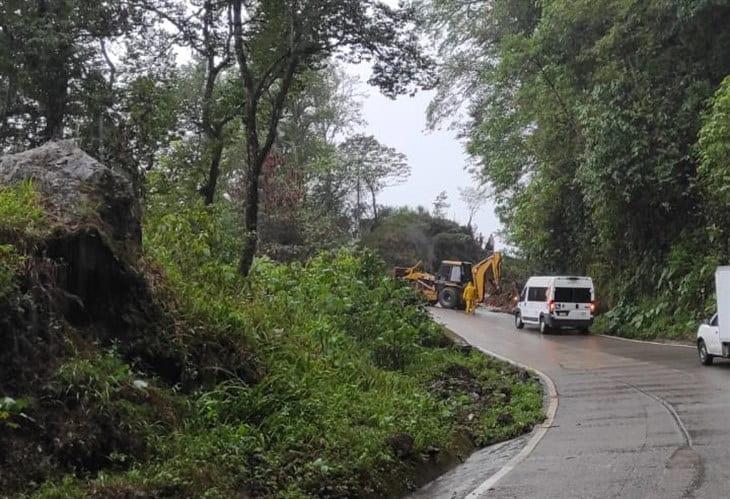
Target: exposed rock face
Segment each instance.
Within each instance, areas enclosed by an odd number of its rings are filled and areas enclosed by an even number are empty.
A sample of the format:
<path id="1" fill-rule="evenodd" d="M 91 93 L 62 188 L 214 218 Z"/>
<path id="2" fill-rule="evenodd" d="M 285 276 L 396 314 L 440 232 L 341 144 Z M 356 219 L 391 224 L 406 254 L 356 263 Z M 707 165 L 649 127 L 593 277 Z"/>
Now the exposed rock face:
<path id="1" fill-rule="evenodd" d="M 62 225 L 77 226 L 89 220 L 102 227 L 97 227 L 125 257 L 134 260 L 139 256 L 141 245 L 141 208 L 135 194 L 131 180 L 121 173 L 112 170 L 91 157 L 78 147 L 73 140 L 50 142 L 40 147 L 17 154 L 4 156 L 0 161 L 0 184 L 13 184 L 32 179 L 44 198 L 47 211 L 57 218 Z"/>
<path id="2" fill-rule="evenodd" d="M 141 208 L 130 179 L 98 162 L 79 148 L 74 141 L 56 141 L 28 151 L 0 158 L 0 186 L 31 180 L 41 196 L 44 210 L 53 221 L 53 230 L 35 243 L 34 253 L 29 260 L 30 273 L 23 284 L 33 296 L 23 317 L 45 310 L 47 315 L 24 327 L 22 317 L 14 329 L 18 336 L 9 343 L 15 345 L 21 336 L 29 345 L 31 337 L 40 350 L 26 353 L 25 358 L 37 358 L 45 353 L 42 348 L 53 349 L 54 343 L 49 332 L 53 323 L 69 325 L 87 333 L 91 339 L 103 345 L 119 342 L 121 352 L 141 359 L 159 357 L 157 353 L 149 351 L 149 336 L 160 316 L 160 311 L 154 302 L 151 291 L 138 265 L 141 252 Z M 7 385 L 0 376 L 0 388 Z M 57 337 L 55 343 L 63 341 Z"/>
<path id="3" fill-rule="evenodd" d="M 42 197 L 42 206 L 51 222 L 34 234 L 11 234 L 0 231 L 0 244 L 10 244 L 26 257 L 22 266 L 13 270 L 14 290 L 0 297 L 0 400 L 7 397 L 30 400 L 21 426 L 13 427 L 0 418 L 0 497 L 15 497 L 45 481 L 72 474 L 89 477 L 104 469 L 119 471 L 122 464 L 114 455 L 130 456 L 129 462 L 145 462 L 149 451 L 146 426 L 137 424 L 142 421 L 175 425 L 179 409 L 167 403 L 159 390 L 125 386 L 109 389 L 104 397 L 96 397 L 97 383 L 107 383 L 107 356 L 110 350 L 142 378 L 192 391 L 201 386 L 212 386 L 232 376 L 251 383 L 260 380 L 261 372 L 249 353 L 234 335 L 222 335 L 201 321 L 187 323 L 178 330 L 176 303 L 167 293 L 156 293 L 147 277 L 165 278 L 144 266 L 140 258 L 141 246 L 140 207 L 130 180 L 89 157 L 71 141 L 49 143 L 37 149 L 0 158 L 0 188 L 31 179 Z M 60 367 L 76 361 L 92 361 L 93 371 L 73 367 L 74 382 L 59 376 Z M 123 490 L 118 496 L 130 496 Z"/>

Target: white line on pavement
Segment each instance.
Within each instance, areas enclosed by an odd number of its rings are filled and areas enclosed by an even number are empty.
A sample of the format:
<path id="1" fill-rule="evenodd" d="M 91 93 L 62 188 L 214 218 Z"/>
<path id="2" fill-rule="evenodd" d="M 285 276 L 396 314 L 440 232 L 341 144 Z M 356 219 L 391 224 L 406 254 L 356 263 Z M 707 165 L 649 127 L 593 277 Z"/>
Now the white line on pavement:
<path id="1" fill-rule="evenodd" d="M 552 425 L 558 408 L 558 394 L 554 382 L 544 373 L 536 369 L 500 355 L 481 347 L 474 347 L 486 354 L 525 370 L 532 372 L 539 376 L 548 393 L 548 406 L 546 410 L 546 418 L 544 422 L 536 427 L 527 443 L 521 451 L 511 459 L 498 471 L 489 477 L 470 493 L 466 497 L 466 499 L 475 499 L 483 496 L 489 492 L 496 484 L 501 479 L 510 472 L 531 453 Z M 450 328 L 449 330 L 467 342 L 467 340 Z"/>

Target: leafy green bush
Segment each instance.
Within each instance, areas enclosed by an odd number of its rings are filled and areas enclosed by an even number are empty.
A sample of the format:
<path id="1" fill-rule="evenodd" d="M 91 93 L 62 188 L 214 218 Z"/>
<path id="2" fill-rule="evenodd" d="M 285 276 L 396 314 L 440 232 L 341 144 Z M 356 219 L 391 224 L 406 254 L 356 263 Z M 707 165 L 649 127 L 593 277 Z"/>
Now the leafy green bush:
<path id="1" fill-rule="evenodd" d="M 42 405 L 54 400 L 52 407 L 45 407 L 45 411 L 59 411 L 64 420 L 48 422 L 49 431 L 55 433 L 56 446 L 54 451 L 64 466 L 76 466 L 78 470 L 98 470 L 107 467 L 123 469 L 146 456 L 150 448 L 151 441 L 159 435 L 167 434 L 177 421 L 176 413 L 182 411 L 181 407 L 174 399 L 174 395 L 159 388 L 151 381 L 135 376 L 130 367 L 113 352 L 100 352 L 77 355 L 59 366 L 42 393 Z"/>
<path id="2" fill-rule="evenodd" d="M 293 495 L 351 495 L 367 489 L 382 494 L 387 480 L 394 472 L 408 473 L 408 465 L 392 453 L 386 443 L 392 434 L 407 433 L 415 442 L 414 456 L 424 455 L 428 446 L 445 448 L 464 425 L 479 433 L 480 416 L 469 426 L 463 407 L 452 400 L 467 394 L 452 394 L 443 402 L 430 396 L 427 388 L 448 364 L 468 363 L 487 380 L 503 376 L 477 354 L 464 355 L 452 347 L 430 348 L 423 345 L 423 338 L 443 334 L 414 299 L 411 290 L 384 276 L 382 264 L 371 255 L 343 251 L 323 254 L 306 264 L 276 265 L 265 260 L 259 261 L 251 278 L 251 292 L 243 308 L 241 302 L 234 305 L 254 335 L 267 372 L 259 384 L 249 387 L 230 382 L 200 396 L 195 405 L 198 416 L 190 421 L 190 435 L 183 440 L 170 440 L 163 446 L 170 454 L 153 468 L 152 481 L 158 484 L 171 479 L 197 493 L 204 492 L 189 475 L 205 468 L 217 477 L 217 489 L 223 491 L 244 484 L 251 494 L 273 494 L 283 491 Z M 521 432 L 540 417 L 540 391 L 533 381 L 524 385 L 534 395 L 531 413 L 517 420 Z M 505 425 L 488 426 L 496 411 L 513 411 L 510 403 L 489 405 L 483 418 L 490 432 Z M 479 442 L 491 441 L 486 436 L 476 437 Z M 200 454 L 184 451 L 191 448 L 200 449 Z"/>
<path id="3" fill-rule="evenodd" d="M 21 427 L 12 419 L 23 415 L 23 411 L 28 407 L 29 403 L 26 399 L 21 399 L 17 400 L 10 397 L 0 398 L 0 426 L 4 426 L 11 429 L 17 429 Z"/>
<path id="4" fill-rule="evenodd" d="M 235 275 L 237 241 L 230 236 L 232 220 L 224 209 L 193 206 L 149 211 L 145 243 L 149 257 L 165 277 L 161 291 L 175 300 L 181 331 L 190 330 L 188 343 L 201 335 L 211 349 L 216 338 L 232 348 L 252 350 L 261 363 L 261 376 L 255 383 L 234 376 L 186 395 L 187 409 L 177 412 L 183 422 L 173 431 L 144 432 L 146 448 L 155 450 L 143 459 L 132 459 L 128 469 L 106 469 L 94 480 L 64 479 L 44 485 L 39 494 L 44 497 L 139 494 L 208 497 L 229 497 L 236 494 L 271 497 L 338 497 L 393 494 L 393 483 L 405 486 L 417 477 L 417 466 L 435 452 L 448 452 L 465 434 L 478 446 L 523 433 L 542 417 L 540 387 L 534 379 L 504 364 L 453 345 L 432 320 L 410 288 L 386 276 L 383 263 L 371 253 L 346 250 L 323 253 L 305 264 L 278 265 L 264 258 L 258 260 L 248 281 Z M 69 362 L 57 370 L 59 397 L 90 402 L 95 408 L 116 408 L 119 394 L 129 389 L 132 372 L 112 355 Z M 202 364 L 206 368 L 227 370 L 226 366 Z"/>
<path id="5" fill-rule="evenodd" d="M 599 317 L 595 327 L 597 331 L 645 339 L 660 337 L 679 339 L 687 339 L 692 337 L 700 321 L 709 317 L 714 313 L 715 307 L 714 273 L 716 268 L 720 263 L 720 259 L 712 254 L 703 255 L 703 248 L 709 244 L 706 240 L 706 234 L 687 232 L 683 240 L 672 248 L 663 268 L 653 269 L 656 276 L 654 288 L 645 293 L 635 292 L 640 286 L 632 282 L 632 275 L 607 281 L 613 286 L 610 290 L 615 300 L 611 309 Z"/>
<path id="6" fill-rule="evenodd" d="M 5 298 L 15 290 L 14 281 L 16 274 L 24 262 L 24 258 L 18 253 L 12 245 L 6 245 L 0 244 L 0 300 Z"/>

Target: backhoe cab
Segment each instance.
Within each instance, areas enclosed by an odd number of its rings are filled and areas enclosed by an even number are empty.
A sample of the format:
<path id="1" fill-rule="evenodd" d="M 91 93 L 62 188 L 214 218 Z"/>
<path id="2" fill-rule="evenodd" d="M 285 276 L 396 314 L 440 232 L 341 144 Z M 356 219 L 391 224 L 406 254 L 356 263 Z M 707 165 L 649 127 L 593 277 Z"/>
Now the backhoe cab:
<path id="1" fill-rule="evenodd" d="M 463 309 L 465 305 L 462 298 L 464 288 L 469 282 L 473 282 L 477 291 L 477 303 L 483 302 L 491 288 L 495 293 L 499 291 L 501 276 L 502 255 L 499 251 L 494 253 L 474 266 L 471 262 L 446 260 L 442 262 L 435 281 L 438 302 L 443 308 L 452 309 Z"/>

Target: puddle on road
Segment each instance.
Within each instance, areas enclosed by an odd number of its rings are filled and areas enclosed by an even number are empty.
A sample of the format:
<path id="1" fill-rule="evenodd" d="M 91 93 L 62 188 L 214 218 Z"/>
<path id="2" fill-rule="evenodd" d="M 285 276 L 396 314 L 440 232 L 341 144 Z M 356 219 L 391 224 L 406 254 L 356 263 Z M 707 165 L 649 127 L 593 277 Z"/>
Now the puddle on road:
<path id="1" fill-rule="evenodd" d="M 513 440 L 488 447 L 474 453 L 463 463 L 407 497 L 410 498 L 430 498 L 461 499 L 465 497 L 491 476 L 497 472 L 525 446 L 532 433 L 529 433 Z"/>

